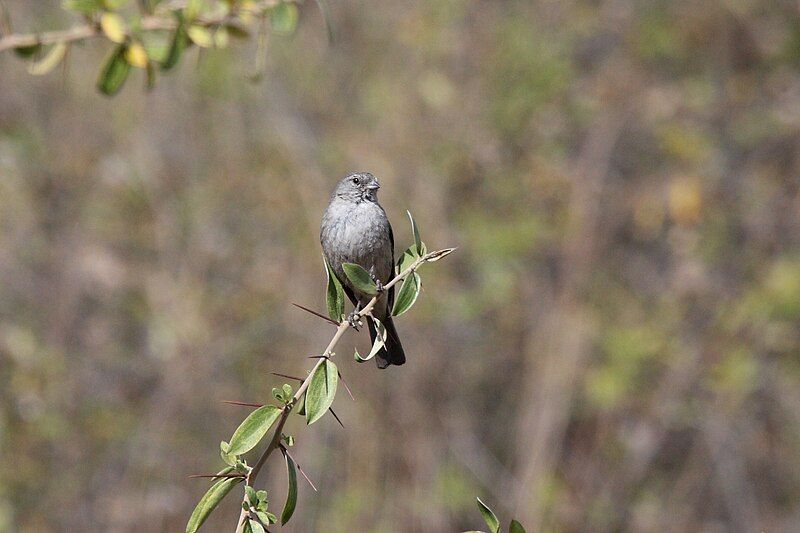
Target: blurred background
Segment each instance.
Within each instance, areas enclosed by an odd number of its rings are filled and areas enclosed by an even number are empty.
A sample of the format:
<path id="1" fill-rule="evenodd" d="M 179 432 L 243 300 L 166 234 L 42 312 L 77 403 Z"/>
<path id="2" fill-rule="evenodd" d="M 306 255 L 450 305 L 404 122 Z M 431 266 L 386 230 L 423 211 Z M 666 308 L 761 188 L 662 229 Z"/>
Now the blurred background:
<path id="1" fill-rule="evenodd" d="M 483 527 L 474 496 L 481 496 L 503 519 L 517 518 L 531 531 L 799 531 L 800 515 L 800 5 L 791 0 L 338 1 L 329 3 L 336 39 L 330 45 L 317 5 L 305 2 L 295 36 L 270 36 L 264 79 L 251 84 L 255 47 L 247 42 L 190 56 L 146 94 L 140 71 L 113 100 L 97 94 L 94 81 L 108 46 L 98 41 L 73 48 L 67 73 L 34 78 L 11 52 L 0 56 L 0 531 L 180 531 L 209 482 L 185 477 L 219 470 L 218 446 L 249 412 L 220 400 L 269 401 L 275 371 L 303 376 L 333 328 L 289 305 L 294 301 L 323 311 L 325 280 L 318 241 L 319 220 L 335 181 L 351 170 L 371 171 L 382 181 L 381 201 L 393 222 L 398 249 L 412 242 L 404 210 L 413 211 L 429 249 L 458 246 L 457 253 L 422 270 L 423 292 L 414 310 L 396 321 L 409 358 L 406 366 L 385 371 L 352 362 L 352 348 L 367 349 L 367 334 L 349 334 L 339 348 L 341 369 L 357 401 L 339 393 L 334 406 L 346 429 L 327 416 L 310 429 L 294 416 L 287 429 L 297 437 L 294 455 L 320 490 L 301 484 L 298 511 L 286 531 L 450 532 Z M 63 28 L 75 23 L 56 1 L 5 0 L 17 32 Z M 259 478 L 277 512 L 285 501 L 285 467 L 275 455 Z M 233 530 L 240 501 L 231 496 L 204 527 L 208 532 Z"/>

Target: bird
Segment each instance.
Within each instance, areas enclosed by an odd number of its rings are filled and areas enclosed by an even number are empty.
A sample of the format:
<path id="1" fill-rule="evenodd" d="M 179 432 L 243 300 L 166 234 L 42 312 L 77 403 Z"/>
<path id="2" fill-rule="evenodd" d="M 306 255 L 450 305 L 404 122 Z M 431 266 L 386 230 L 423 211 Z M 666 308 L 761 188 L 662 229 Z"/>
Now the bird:
<path id="1" fill-rule="evenodd" d="M 391 312 L 394 301 L 394 285 L 385 291 L 381 288 L 394 277 L 394 239 L 391 225 L 384 210 L 378 202 L 377 195 L 380 184 L 373 174 L 366 172 L 353 172 L 341 179 L 335 187 L 322 218 L 320 237 L 323 254 L 333 273 L 341 283 L 344 291 L 355 307 L 348 320 L 355 326 L 355 316 L 374 296 L 360 291 L 346 277 L 342 263 L 355 263 L 369 272 L 379 289 L 377 301 L 370 314 L 384 325 L 387 334 L 384 346 L 376 353 L 375 358 L 378 368 L 384 369 L 391 365 L 403 365 L 406 359 L 403 348 L 393 322 Z M 375 343 L 376 327 L 371 317 L 367 314 L 366 319 L 371 341 Z"/>

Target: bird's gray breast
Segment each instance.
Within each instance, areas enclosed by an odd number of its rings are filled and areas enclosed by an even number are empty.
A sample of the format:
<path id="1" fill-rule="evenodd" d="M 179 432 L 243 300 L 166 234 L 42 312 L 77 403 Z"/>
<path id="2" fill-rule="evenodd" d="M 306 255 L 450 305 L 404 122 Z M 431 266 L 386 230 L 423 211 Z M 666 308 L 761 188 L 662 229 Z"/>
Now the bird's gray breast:
<path id="1" fill-rule="evenodd" d="M 359 264 L 368 271 L 373 268 L 380 280 L 385 283 L 391 279 L 393 271 L 393 255 L 390 226 L 384 210 L 376 202 L 364 201 L 356 203 L 334 198 L 323 216 L 321 232 L 321 242 L 325 256 L 339 279 L 349 287 L 353 288 L 344 273 L 341 264 L 347 262 Z"/>

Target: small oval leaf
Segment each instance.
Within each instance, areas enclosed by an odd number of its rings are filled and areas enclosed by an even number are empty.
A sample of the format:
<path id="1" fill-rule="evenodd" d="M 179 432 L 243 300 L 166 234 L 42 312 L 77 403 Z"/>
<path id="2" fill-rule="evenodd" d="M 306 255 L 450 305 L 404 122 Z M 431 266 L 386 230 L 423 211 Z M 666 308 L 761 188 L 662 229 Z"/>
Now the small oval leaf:
<path id="1" fill-rule="evenodd" d="M 343 263 L 342 267 L 346 275 L 355 288 L 361 292 L 371 295 L 377 294 L 377 287 L 371 276 L 364 268 L 357 264 L 353 263 Z"/>
<path id="2" fill-rule="evenodd" d="M 186 533 L 195 533 L 205 521 L 211 513 L 236 484 L 242 481 L 243 478 L 227 478 L 216 482 L 205 494 L 198 503 L 189 519 L 186 528 Z"/>
<path id="3" fill-rule="evenodd" d="M 214 38 L 211 32 L 203 26 L 191 26 L 186 30 L 189 38 L 197 45 L 204 48 L 211 48 L 214 44 Z"/>
<path id="4" fill-rule="evenodd" d="M 523 526 L 516 520 L 512 520 L 509 527 L 509 533 L 526 533 L 526 532 Z"/>
<path id="5" fill-rule="evenodd" d="M 338 371 L 336 365 L 327 358 L 322 363 L 317 366 L 312 377 L 308 388 L 306 392 L 305 406 L 307 423 L 309 425 L 321 418 L 332 404 L 335 396 L 338 382 Z"/>
<path id="6" fill-rule="evenodd" d="M 264 528 L 263 527 L 258 521 L 251 519 L 249 521 L 249 525 L 251 529 L 252 533 L 266 533 Z"/>
<path id="7" fill-rule="evenodd" d="M 105 64 L 101 72 L 98 82 L 98 89 L 105 95 L 111 96 L 117 93 L 123 86 L 127 78 L 130 71 L 130 65 L 125 58 L 125 45 L 120 45 L 111 54 Z"/>
<path id="8" fill-rule="evenodd" d="M 482 502 L 480 498 L 477 498 L 478 507 L 491 533 L 498 533 L 500 528 L 499 520 L 491 509 L 487 505 Z"/>
<path id="9" fill-rule="evenodd" d="M 286 524 L 291 518 L 294 512 L 296 506 L 298 489 L 297 484 L 297 472 L 296 465 L 292 458 L 286 452 L 284 455 L 286 460 L 288 479 L 288 490 L 287 499 L 281 515 L 281 525 Z"/>
<path id="10" fill-rule="evenodd" d="M 326 297 L 328 312 L 331 319 L 337 322 L 341 321 L 344 314 L 344 293 L 341 283 L 334 273 L 326 259 L 325 262 L 325 267 L 327 275 L 327 292 Z"/>
<path id="11" fill-rule="evenodd" d="M 125 54 L 126 61 L 135 67 L 142 68 L 146 68 L 149 63 L 148 55 L 142 43 L 134 42 L 127 47 Z"/>
<path id="12" fill-rule="evenodd" d="M 228 453 L 234 455 L 240 455 L 247 452 L 257 445 L 275 421 L 279 418 L 281 411 L 278 407 L 271 405 L 265 405 L 253 411 L 240 425 L 236 430 L 231 438 Z"/>
<path id="13" fill-rule="evenodd" d="M 298 18 L 298 8 L 294 3 L 282 2 L 273 8 L 270 12 L 271 27 L 276 33 L 288 35 L 293 33 L 296 29 Z"/>
<path id="14" fill-rule="evenodd" d="M 168 54 L 161 64 L 161 70 L 168 70 L 174 67 L 178 62 L 183 51 L 187 46 L 189 44 L 182 18 L 172 38 Z"/>
<path id="15" fill-rule="evenodd" d="M 127 34 L 126 25 L 123 18 L 119 14 L 111 12 L 106 12 L 102 14 L 100 21 L 101 29 L 108 39 L 115 43 L 121 44 L 125 42 Z"/>
<path id="16" fill-rule="evenodd" d="M 392 311 L 392 316 L 400 316 L 411 308 L 416 301 L 421 289 L 421 280 L 419 274 L 413 272 L 405 278 L 395 301 Z"/>
<path id="17" fill-rule="evenodd" d="M 67 43 L 58 43 L 52 47 L 42 59 L 31 64 L 28 69 L 29 73 L 33 75 L 45 75 L 52 71 L 62 60 L 65 57 L 68 47 Z"/>

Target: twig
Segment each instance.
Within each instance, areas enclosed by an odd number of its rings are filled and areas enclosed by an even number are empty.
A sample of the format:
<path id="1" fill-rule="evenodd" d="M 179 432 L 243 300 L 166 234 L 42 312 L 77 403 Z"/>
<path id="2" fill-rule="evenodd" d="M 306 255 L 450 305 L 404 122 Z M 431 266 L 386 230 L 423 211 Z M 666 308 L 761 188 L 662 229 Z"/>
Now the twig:
<path id="1" fill-rule="evenodd" d="M 79 41 L 104 35 L 98 24 L 88 23 L 63 30 L 59 30 L 46 32 L 10 35 L 0 38 L 0 52 L 12 49 Z M 141 18 L 141 31 L 169 31 L 177 29 L 178 23 L 172 13 L 188 6 L 188 0 L 183 0 L 163 4 L 158 15 L 145 16 Z M 229 14 L 199 18 L 191 24 L 205 27 L 226 24 L 241 25 L 238 15 L 244 10 L 240 9 L 232 9 Z M 250 10 L 263 11 L 277 4 L 278 0 L 263 0 L 248 9 Z"/>
<path id="2" fill-rule="evenodd" d="M 233 474 L 227 473 L 229 474 L 202 474 L 188 475 L 187 478 L 241 478 L 245 477 L 245 474 L 239 473 Z"/>
<path id="3" fill-rule="evenodd" d="M 343 320 L 338 326 L 334 335 L 321 356 L 316 356 L 317 361 L 292 398 L 286 405 L 279 419 L 271 440 L 256 463 L 247 474 L 245 484 L 251 486 L 253 485 L 264 464 L 271 453 L 282 446 L 281 439 L 283 428 L 293 408 L 308 388 L 315 371 L 324 361 L 333 356 L 333 350 L 350 325 L 349 320 Z M 384 286 L 384 290 L 387 290 L 418 269 L 420 265 L 431 259 L 436 260 L 448 254 L 452 249 L 441 251 L 431 252 L 417 259 Z M 380 294 L 373 297 L 359 312 L 354 315 L 357 320 L 369 314 L 377 302 Z M 242 509 L 237 525 L 236 533 L 243 533 L 245 521 L 247 517 L 247 511 Z"/>
<path id="4" fill-rule="evenodd" d="M 338 327 L 339 323 L 317 312 L 303 306 L 299 304 L 292 302 L 292 305 L 301 309 L 305 311 L 326 321 Z"/>
<path id="5" fill-rule="evenodd" d="M 223 400 L 222 403 L 233 405 L 241 406 L 254 407 L 258 408 L 263 407 L 264 404 L 252 403 L 251 403 L 236 401 Z"/>

